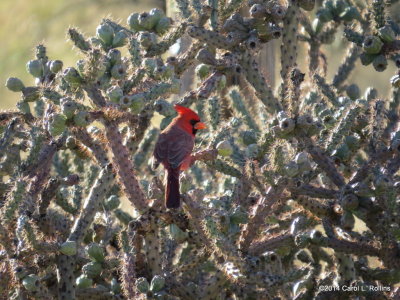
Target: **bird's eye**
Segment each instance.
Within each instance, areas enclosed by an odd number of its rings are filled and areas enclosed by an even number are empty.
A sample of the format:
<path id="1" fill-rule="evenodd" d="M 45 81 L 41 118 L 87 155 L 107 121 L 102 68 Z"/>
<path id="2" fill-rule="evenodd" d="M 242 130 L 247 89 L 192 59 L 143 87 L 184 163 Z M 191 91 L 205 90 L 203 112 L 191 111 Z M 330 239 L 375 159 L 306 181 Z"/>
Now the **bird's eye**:
<path id="1" fill-rule="evenodd" d="M 200 121 L 194 120 L 190 120 L 190 124 L 193 126 Z"/>

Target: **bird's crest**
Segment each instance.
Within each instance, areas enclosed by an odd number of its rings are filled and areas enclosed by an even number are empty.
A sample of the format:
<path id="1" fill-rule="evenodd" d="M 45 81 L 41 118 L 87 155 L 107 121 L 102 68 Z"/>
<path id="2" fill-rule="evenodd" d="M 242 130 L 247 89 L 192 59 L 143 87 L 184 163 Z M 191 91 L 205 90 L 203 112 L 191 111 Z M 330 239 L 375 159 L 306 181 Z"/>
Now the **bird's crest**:
<path id="1" fill-rule="evenodd" d="M 199 116 L 194 111 L 189 108 L 175 104 L 174 107 L 178 114 L 182 116 L 188 117 L 188 119 L 191 119 L 200 120 Z"/>

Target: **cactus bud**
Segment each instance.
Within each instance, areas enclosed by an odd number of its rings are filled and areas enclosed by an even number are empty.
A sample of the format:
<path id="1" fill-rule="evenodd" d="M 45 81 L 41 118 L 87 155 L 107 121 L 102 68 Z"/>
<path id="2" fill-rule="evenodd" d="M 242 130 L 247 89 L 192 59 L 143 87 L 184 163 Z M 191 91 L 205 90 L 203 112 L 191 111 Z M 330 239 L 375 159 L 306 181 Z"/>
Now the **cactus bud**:
<path id="1" fill-rule="evenodd" d="M 393 139 L 391 143 L 391 149 L 397 152 L 398 153 L 400 153 L 400 139 Z"/>
<path id="2" fill-rule="evenodd" d="M 341 204 L 344 210 L 356 210 L 359 204 L 358 197 L 354 194 L 347 194 L 349 195 L 345 195 L 341 200 Z"/>
<path id="3" fill-rule="evenodd" d="M 83 81 L 83 80 L 78 72 L 75 68 L 71 67 L 67 68 L 66 68 L 63 73 L 63 76 L 66 82 L 68 82 L 72 87 L 79 86 Z"/>
<path id="4" fill-rule="evenodd" d="M 257 134 L 256 132 L 252 130 L 247 130 L 249 131 L 244 131 L 241 136 L 242 137 L 242 141 L 244 145 L 248 145 L 257 143 Z"/>
<path id="5" fill-rule="evenodd" d="M 112 49 L 108 51 L 107 55 L 108 61 L 112 64 L 110 65 L 120 64 L 122 63 L 121 56 L 121 52 L 117 49 Z"/>
<path id="6" fill-rule="evenodd" d="M 140 113 L 140 112 L 144 107 L 144 99 L 142 95 L 140 94 L 136 94 L 131 97 L 131 101 L 130 108 L 132 113 L 136 114 Z"/>
<path id="7" fill-rule="evenodd" d="M 81 111 L 76 114 L 75 113 L 74 119 L 73 119 L 76 126 L 81 127 L 85 127 L 89 125 L 92 121 L 88 112 L 84 111 Z"/>
<path id="8" fill-rule="evenodd" d="M 284 120 L 285 119 L 289 118 L 287 113 L 285 111 L 282 111 L 278 112 L 277 116 L 277 120 L 280 122 Z"/>
<path id="9" fill-rule="evenodd" d="M 160 9 L 156 8 L 154 8 L 150 10 L 149 15 L 151 18 L 155 20 L 155 23 L 159 23 L 158 22 L 161 18 L 165 16 L 164 12 Z"/>
<path id="10" fill-rule="evenodd" d="M 374 186 L 376 190 L 381 191 L 385 190 L 389 188 L 391 188 L 392 183 L 390 178 L 388 176 L 384 175 L 379 175 L 375 178 L 374 182 Z"/>
<path id="11" fill-rule="evenodd" d="M 380 52 L 383 45 L 383 42 L 376 36 L 366 36 L 363 42 L 363 48 L 366 53 L 371 54 L 376 54 Z"/>
<path id="12" fill-rule="evenodd" d="M 120 203 L 119 197 L 115 195 L 111 195 L 104 203 L 104 208 L 105 206 L 106 211 L 111 211 L 119 207 Z"/>
<path id="13" fill-rule="evenodd" d="M 154 293 L 158 292 L 163 289 L 164 285 L 165 285 L 165 281 L 164 277 L 163 277 L 159 275 L 155 275 L 152 280 L 151 283 L 150 287 L 150 291 L 154 292 Z"/>
<path id="14" fill-rule="evenodd" d="M 61 244 L 60 248 L 60 252 L 65 255 L 70 256 L 75 255 L 77 252 L 77 245 L 75 241 L 67 241 L 62 244 Z"/>
<path id="15" fill-rule="evenodd" d="M 200 64 L 196 67 L 195 71 L 196 75 L 200 78 L 199 79 L 203 80 L 207 77 L 209 76 L 210 72 L 210 66 L 205 64 Z"/>
<path id="16" fill-rule="evenodd" d="M 83 266 L 82 269 L 83 274 L 87 276 L 89 278 L 93 278 L 97 277 L 101 274 L 102 268 L 101 264 L 97 262 L 90 262 Z"/>
<path id="17" fill-rule="evenodd" d="M 48 124 L 48 128 L 47 128 L 51 135 L 54 136 L 61 135 L 59 134 L 63 133 L 66 128 L 66 117 L 63 115 L 55 113 L 53 113 L 50 117 Z"/>
<path id="18" fill-rule="evenodd" d="M 17 92 L 21 92 L 25 87 L 23 83 L 19 78 L 11 77 L 9 78 L 8 78 L 5 85 L 10 91 Z"/>
<path id="19" fill-rule="evenodd" d="M 340 145 L 338 148 L 333 151 L 332 155 L 340 160 L 340 162 L 346 161 L 349 159 L 350 155 L 350 151 L 349 147 L 345 144 Z"/>
<path id="20" fill-rule="evenodd" d="M 333 15 L 329 9 L 325 8 L 321 8 L 317 11 L 316 16 L 322 23 L 325 23 L 331 21 L 333 19 Z"/>
<path id="21" fill-rule="evenodd" d="M 177 78 L 173 78 L 171 81 L 170 93 L 174 94 L 178 94 L 180 92 L 181 88 L 181 81 Z M 226 82 L 226 78 L 227 77 L 223 76 L 225 79 L 225 84 Z"/>
<path id="22" fill-rule="evenodd" d="M 222 90 L 226 87 L 227 81 L 226 77 L 225 75 L 221 75 L 219 78 L 217 85 L 217 89 L 220 91 Z"/>
<path id="23" fill-rule="evenodd" d="M 96 29 L 96 37 L 103 41 L 105 45 L 110 46 L 111 46 L 113 41 L 114 35 L 114 31 L 112 27 L 110 25 L 106 24 L 100 24 Z"/>
<path id="24" fill-rule="evenodd" d="M 118 86 L 111 86 L 106 92 L 107 95 L 111 102 L 118 103 L 119 103 L 120 98 L 123 97 L 123 93 L 122 89 Z"/>
<path id="25" fill-rule="evenodd" d="M 61 110 L 62 114 L 68 119 L 72 118 L 77 108 L 77 107 L 76 103 L 69 98 L 61 98 L 60 100 Z"/>
<path id="26" fill-rule="evenodd" d="M 302 152 L 298 153 L 295 157 L 295 163 L 298 164 L 308 163 L 309 161 L 309 160 L 308 156 L 306 152 Z"/>
<path id="27" fill-rule="evenodd" d="M 348 230 L 352 230 L 354 227 L 355 223 L 355 219 L 353 215 L 350 211 L 345 211 L 341 217 L 340 221 L 343 228 L 343 229 Z"/>
<path id="28" fill-rule="evenodd" d="M 312 230 L 309 235 L 310 239 L 310 241 L 314 244 L 319 244 L 323 237 L 322 233 L 318 230 Z"/>
<path id="29" fill-rule="evenodd" d="M 299 173 L 299 168 L 298 164 L 295 163 L 297 162 L 291 161 L 289 163 L 285 165 L 284 170 L 286 175 L 292 178 L 298 175 Z"/>
<path id="30" fill-rule="evenodd" d="M 149 291 L 150 287 L 150 286 L 146 278 L 142 277 L 141 277 L 136 280 L 136 286 L 139 291 L 139 292 L 143 293 L 147 293 Z"/>
<path id="31" fill-rule="evenodd" d="M 142 29 L 140 25 L 139 24 L 139 13 L 133 13 L 128 17 L 127 22 L 128 24 L 131 29 L 131 30 L 136 31 L 136 32 L 141 30 Z"/>
<path id="32" fill-rule="evenodd" d="M 355 19 L 358 20 L 362 19 L 361 18 L 361 16 L 357 8 L 353 6 L 349 7 L 347 7 L 339 16 L 343 21 L 348 22 L 349 22 Z"/>
<path id="33" fill-rule="evenodd" d="M 348 4 L 345 1 L 341 0 L 335 0 L 333 3 L 333 5 L 334 11 L 336 15 L 340 15 L 341 13 L 345 11 L 346 8 L 348 8 Z"/>
<path id="34" fill-rule="evenodd" d="M 113 38 L 112 45 L 114 47 L 120 47 L 124 46 L 127 42 L 127 39 L 128 37 L 124 30 L 123 32 L 122 30 L 116 33 Z"/>
<path id="35" fill-rule="evenodd" d="M 246 211 L 240 206 L 236 206 L 230 215 L 230 222 L 234 224 L 244 224 L 248 222 L 248 215 Z"/>
<path id="36" fill-rule="evenodd" d="M 395 40 L 396 36 L 396 35 L 391 26 L 389 24 L 378 29 L 378 34 L 382 41 L 387 42 L 391 42 Z"/>
<path id="37" fill-rule="evenodd" d="M 308 245 L 310 241 L 310 237 L 308 235 L 299 233 L 301 234 L 297 234 L 294 239 L 295 245 L 299 248 L 306 248 Z"/>
<path id="38" fill-rule="evenodd" d="M 122 290 L 121 291 L 121 286 L 117 279 L 116 278 L 112 278 L 110 285 L 110 289 L 113 294 L 120 294 Z"/>
<path id="39" fill-rule="evenodd" d="M 217 144 L 216 149 L 218 150 L 218 154 L 222 156 L 228 156 L 232 155 L 233 151 L 233 149 L 229 141 L 225 140 L 226 141 L 222 141 Z"/>
<path id="40" fill-rule="evenodd" d="M 158 35 L 162 35 L 164 34 L 170 29 L 171 25 L 171 19 L 168 17 L 162 17 L 158 22 L 155 27 L 155 30 Z"/>
<path id="41" fill-rule="evenodd" d="M 39 78 L 43 76 L 43 71 L 44 73 L 42 61 L 37 60 L 30 60 L 27 64 L 26 66 L 29 73 L 36 78 Z"/>
<path id="42" fill-rule="evenodd" d="M 284 134 L 289 133 L 293 131 L 295 127 L 295 123 L 293 119 L 289 118 L 282 119 L 279 124 L 279 127 Z"/>
<path id="43" fill-rule="evenodd" d="M 173 239 L 177 242 L 179 243 L 183 243 L 186 239 L 187 241 L 188 233 L 181 230 L 178 226 L 174 224 L 170 224 L 169 227 L 170 234 Z"/>
<path id="44" fill-rule="evenodd" d="M 76 286 L 81 289 L 90 288 L 93 284 L 93 280 L 85 275 L 82 275 L 77 278 L 76 279 Z"/>
<path id="45" fill-rule="evenodd" d="M 366 66 L 372 63 L 374 59 L 377 55 L 375 54 L 369 54 L 364 52 L 360 54 L 360 58 L 361 62 L 364 66 Z"/>
<path id="46" fill-rule="evenodd" d="M 18 110 L 21 112 L 27 114 L 25 113 L 29 113 L 31 112 L 30 107 L 28 102 L 22 101 L 18 101 L 16 107 L 17 105 Z"/>
<path id="47" fill-rule="evenodd" d="M 146 70 L 148 74 L 153 74 L 157 67 L 157 60 L 153 58 L 145 58 L 142 62 L 142 67 Z"/>
<path id="48" fill-rule="evenodd" d="M 390 81 L 391 85 L 395 88 L 400 88 L 400 75 L 396 75 L 392 77 L 391 76 Z"/>
<path id="49" fill-rule="evenodd" d="M 167 117 L 176 115 L 176 112 L 172 104 L 164 99 L 159 99 L 154 102 L 154 107 L 155 111 L 162 115 Z"/>
<path id="50" fill-rule="evenodd" d="M 376 99 L 378 96 L 378 92 L 375 88 L 371 87 L 368 87 L 365 92 L 364 97 L 368 101 L 370 101 Z"/>
<path id="51" fill-rule="evenodd" d="M 63 66 L 63 62 L 59 60 L 52 60 L 49 67 L 50 71 L 54 73 L 58 73 L 60 70 L 61 72 L 61 70 Z"/>
<path id="52" fill-rule="evenodd" d="M 250 146 L 249 144 L 245 150 L 246 156 L 249 158 L 253 158 L 257 157 L 257 156 L 259 152 L 259 148 L 257 144 L 250 144 Z"/>
<path id="53" fill-rule="evenodd" d="M 138 18 L 139 26 L 144 29 L 147 30 L 151 30 L 154 28 L 161 17 L 162 16 L 158 13 L 159 14 L 150 15 L 150 13 L 144 12 L 140 14 Z M 155 10 L 160 11 L 159 9 L 155 9 Z M 162 10 L 161 13 L 162 15 Z"/>
<path id="54" fill-rule="evenodd" d="M 323 28 L 324 23 L 318 18 L 315 18 L 312 24 L 312 27 L 315 33 L 318 34 L 320 33 L 322 28 Z"/>
<path id="55" fill-rule="evenodd" d="M 347 104 L 351 102 L 351 100 L 347 97 L 341 96 L 337 98 L 338 103 L 342 106 L 346 106 Z"/>
<path id="56" fill-rule="evenodd" d="M 359 148 L 359 144 L 360 138 L 354 135 L 350 135 L 345 137 L 345 143 L 349 148 L 351 151 L 355 151 Z"/>
<path id="57" fill-rule="evenodd" d="M 304 114 L 306 115 L 300 115 L 297 119 L 297 126 L 299 126 L 301 128 L 306 129 L 310 128 L 310 127 L 314 122 L 313 123 L 313 119 L 310 115 Z"/>
<path id="58" fill-rule="evenodd" d="M 104 262 L 105 257 L 103 248 L 98 244 L 96 243 L 92 243 L 86 247 L 86 250 L 88 255 L 92 261 L 100 263 Z M 113 197 L 112 195 L 110 198 Z"/>
<path id="59" fill-rule="evenodd" d="M 141 32 L 138 37 L 138 40 L 140 44 L 143 48 L 147 49 L 156 44 L 157 43 L 157 39 L 155 34 L 150 32 Z"/>
<path id="60" fill-rule="evenodd" d="M 373 61 L 373 67 L 374 67 L 376 71 L 381 72 L 385 71 L 387 67 L 388 63 L 386 58 L 383 54 L 376 56 Z"/>
<path id="61" fill-rule="evenodd" d="M 359 87 L 355 84 L 351 84 L 346 88 L 346 92 L 349 97 L 351 100 L 355 100 L 359 98 L 360 96 L 360 91 Z"/>
<path id="62" fill-rule="evenodd" d="M 38 290 L 39 286 L 39 278 L 38 276 L 34 274 L 31 274 L 27 276 L 22 280 L 22 283 L 26 290 L 33 292 Z"/>

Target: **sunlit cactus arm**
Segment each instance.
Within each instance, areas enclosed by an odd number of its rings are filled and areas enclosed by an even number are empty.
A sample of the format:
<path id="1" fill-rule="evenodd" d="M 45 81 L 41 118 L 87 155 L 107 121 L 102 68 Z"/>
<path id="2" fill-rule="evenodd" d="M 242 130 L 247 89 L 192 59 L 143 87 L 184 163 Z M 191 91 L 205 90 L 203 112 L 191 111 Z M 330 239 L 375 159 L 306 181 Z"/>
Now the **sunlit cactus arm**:
<path id="1" fill-rule="evenodd" d="M 96 300 L 115 300 L 119 299 L 119 297 L 115 295 L 106 288 L 103 286 L 99 286 L 92 288 L 78 289 L 76 295 L 76 299 L 79 300 L 91 299 Z"/>
<path id="2" fill-rule="evenodd" d="M 343 117 L 339 121 L 337 125 L 331 132 L 330 136 L 326 140 L 326 150 L 329 152 L 333 151 L 343 140 L 346 136 L 350 135 L 350 132 L 353 125 L 353 122 L 362 111 L 361 107 L 357 105 L 354 105 L 349 107 L 347 111 L 343 115 Z"/>
<path id="3" fill-rule="evenodd" d="M 311 213 L 319 217 L 335 217 L 335 212 L 333 207 L 320 201 L 306 197 L 293 195 L 293 200 L 297 202 Z"/>
<path id="4" fill-rule="evenodd" d="M 6 128 L 0 140 L 0 149 L 1 153 L 5 153 L 6 149 L 6 147 L 10 145 L 16 133 L 16 131 L 19 121 L 17 118 L 14 118 L 8 123 Z"/>
<path id="5" fill-rule="evenodd" d="M 232 101 L 233 106 L 239 114 L 243 116 L 248 126 L 252 129 L 259 131 L 258 125 L 256 124 L 245 105 L 242 95 L 238 89 L 233 88 L 229 93 L 229 96 Z"/>
<path id="6" fill-rule="evenodd" d="M 314 74 L 313 79 L 318 89 L 327 99 L 331 104 L 335 106 L 339 106 L 339 104 L 337 101 L 335 92 L 330 85 L 327 84 L 324 78 L 317 74 Z"/>
<path id="7" fill-rule="evenodd" d="M 217 159 L 211 162 L 206 162 L 206 165 L 210 168 L 225 174 L 235 177 L 240 178 L 242 175 L 242 173 L 237 169 L 229 164 L 225 161 L 220 159 Z"/>
<path id="8" fill-rule="evenodd" d="M 255 90 L 257 98 L 259 98 L 268 112 L 273 113 L 282 110 L 282 106 L 281 105 L 274 95 L 271 88 L 264 77 L 258 65 L 254 59 L 254 55 L 250 52 L 246 51 L 242 56 L 240 63 L 243 69 L 246 80 L 252 85 Z"/>
<path id="9" fill-rule="evenodd" d="M 161 262 L 160 249 L 160 244 L 159 231 L 156 222 L 155 218 L 151 218 L 149 230 L 145 233 L 144 238 L 145 244 L 145 248 L 147 263 L 150 269 L 151 275 L 160 275 L 162 270 Z"/>
<path id="10" fill-rule="evenodd" d="M 199 293 L 194 289 L 193 289 L 186 283 L 173 276 L 166 276 L 166 282 L 167 289 L 170 294 L 175 295 L 183 299 L 187 300 L 191 299 L 195 299 L 199 297 Z"/>
<path id="11" fill-rule="evenodd" d="M 147 57 L 151 57 L 163 54 L 165 52 L 185 33 L 187 27 L 187 23 L 184 22 L 180 24 L 172 31 L 160 42 L 155 44 L 148 49 L 145 55 Z"/>
<path id="12" fill-rule="evenodd" d="M 174 62 L 175 69 L 175 73 L 178 77 L 182 75 L 194 62 L 196 56 L 199 50 L 201 49 L 202 45 L 201 43 L 193 43 L 189 49 L 185 52 L 180 55 L 176 58 L 176 62 Z"/>
<path id="13" fill-rule="evenodd" d="M 294 242 L 293 237 L 291 234 L 287 233 L 285 234 L 279 235 L 275 237 L 269 237 L 258 241 L 254 241 L 249 248 L 248 252 L 252 255 L 260 255 L 268 251 L 276 251 L 276 249 L 285 248 L 292 248 L 295 246 Z"/>
<path id="14" fill-rule="evenodd" d="M 281 94 L 286 90 L 286 85 L 285 81 L 291 68 L 297 66 L 297 52 L 298 42 L 297 44 L 298 36 L 299 14 L 299 4 L 296 0 L 291 0 L 287 9 L 286 14 L 283 20 L 282 44 L 281 45 L 281 66 L 282 68 L 280 74 L 283 81 L 281 88 Z"/>
<path id="15" fill-rule="evenodd" d="M 113 154 L 113 159 L 117 169 L 118 174 L 128 198 L 134 206 L 134 207 L 140 211 L 144 211 L 147 207 L 145 195 L 143 193 L 135 176 L 132 163 L 129 157 L 127 149 L 123 146 L 122 142 L 122 138 L 117 126 L 111 122 L 106 125 L 106 135 L 110 145 L 111 150 Z"/>
<path id="16" fill-rule="evenodd" d="M 243 1 L 237 0 L 233 0 L 226 3 L 225 2 L 226 6 L 220 9 L 220 15 L 221 20 L 223 20 L 227 19 L 230 15 L 239 10 L 242 5 L 243 5 Z"/>
<path id="17" fill-rule="evenodd" d="M 73 272 L 75 265 L 75 258 L 72 256 L 68 256 L 61 254 L 56 257 L 57 265 L 58 292 L 58 297 L 60 300 L 75 299 L 76 292 L 75 287 L 75 276 Z"/>
<path id="18" fill-rule="evenodd" d="M 104 166 L 109 163 L 109 159 L 106 151 L 99 142 L 92 138 L 92 136 L 88 133 L 86 129 L 81 129 L 79 130 L 75 129 L 71 132 L 73 132 L 75 137 L 83 144 L 89 148 L 93 153 L 93 155 L 101 166 Z"/>
<path id="19" fill-rule="evenodd" d="M 360 52 L 361 52 L 359 47 L 355 44 L 351 44 L 348 49 L 345 57 L 343 61 L 339 67 L 337 72 L 334 77 L 332 83 L 337 89 L 341 88 L 343 84 L 347 79 L 352 71 L 354 70 L 356 61 L 359 56 Z"/>
<path id="20" fill-rule="evenodd" d="M 188 29 L 188 33 L 191 37 L 196 39 L 211 46 L 213 46 L 217 48 L 229 50 L 232 48 L 231 44 L 229 43 L 226 37 L 216 32 L 211 31 L 201 27 L 193 26 L 189 26 Z"/>
<path id="21" fill-rule="evenodd" d="M 90 44 L 79 31 L 78 29 L 72 27 L 68 29 L 68 36 L 69 38 L 77 48 L 84 52 L 91 50 L 91 46 Z"/>
<path id="22" fill-rule="evenodd" d="M 319 166 L 322 170 L 324 170 L 333 183 L 339 187 L 342 187 L 345 183 L 343 176 L 339 173 L 333 162 L 330 157 L 323 153 L 322 148 L 321 150 L 318 146 L 314 145 L 312 141 L 307 138 L 304 139 L 304 140 L 306 144 L 306 149 L 313 159 Z"/>
<path id="23" fill-rule="evenodd" d="M 201 206 L 194 201 L 190 195 L 185 194 L 183 197 L 186 207 L 190 217 L 189 220 L 191 220 L 191 226 L 196 230 L 199 235 L 199 237 L 204 245 L 206 247 L 210 250 L 208 251 L 213 251 L 213 244 L 211 240 L 210 240 L 203 227 L 201 222 L 203 215 L 202 217 L 201 210 Z"/>
<path id="24" fill-rule="evenodd" d="M 261 197 L 258 202 L 253 209 L 252 215 L 249 220 L 249 222 L 245 225 L 240 238 L 240 248 L 242 252 L 247 252 L 249 248 L 251 243 L 257 236 L 261 225 L 264 221 L 264 219 L 267 214 L 271 209 L 272 206 L 278 201 L 281 194 L 283 190 L 283 187 L 278 187 L 276 188 L 270 187 L 265 196 Z"/>
<path id="25" fill-rule="evenodd" d="M 338 191 L 329 189 L 316 187 L 312 185 L 299 182 L 297 182 L 295 186 L 295 184 L 289 186 L 288 189 L 291 193 L 298 195 L 308 196 L 314 198 L 335 199 L 338 197 L 339 193 Z"/>
<path id="26" fill-rule="evenodd" d="M 74 225 L 68 240 L 73 241 L 80 242 L 83 238 L 92 222 L 95 214 L 99 209 L 101 200 L 105 198 L 107 192 L 113 181 L 115 175 L 112 172 L 111 163 L 103 168 L 98 177 L 96 181 L 92 187 L 88 196 L 86 199 L 82 209 L 79 216 Z"/>

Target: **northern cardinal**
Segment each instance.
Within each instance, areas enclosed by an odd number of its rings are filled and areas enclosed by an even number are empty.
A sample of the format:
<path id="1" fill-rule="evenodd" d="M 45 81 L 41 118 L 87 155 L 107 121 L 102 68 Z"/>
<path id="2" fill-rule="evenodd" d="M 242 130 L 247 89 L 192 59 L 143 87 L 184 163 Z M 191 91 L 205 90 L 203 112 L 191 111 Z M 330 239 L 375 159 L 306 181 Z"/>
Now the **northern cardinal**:
<path id="1" fill-rule="evenodd" d="M 167 172 L 167 178 L 165 194 L 165 204 L 167 208 L 178 208 L 180 204 L 179 177 L 181 170 L 185 170 L 191 166 L 191 154 L 194 146 L 195 134 L 200 129 L 205 129 L 206 125 L 200 121 L 199 117 L 195 112 L 188 108 L 176 104 L 174 107 L 178 114 L 171 122 L 161 133 L 157 141 L 153 155 L 155 159 L 155 169 L 161 163 L 162 163 Z"/>

